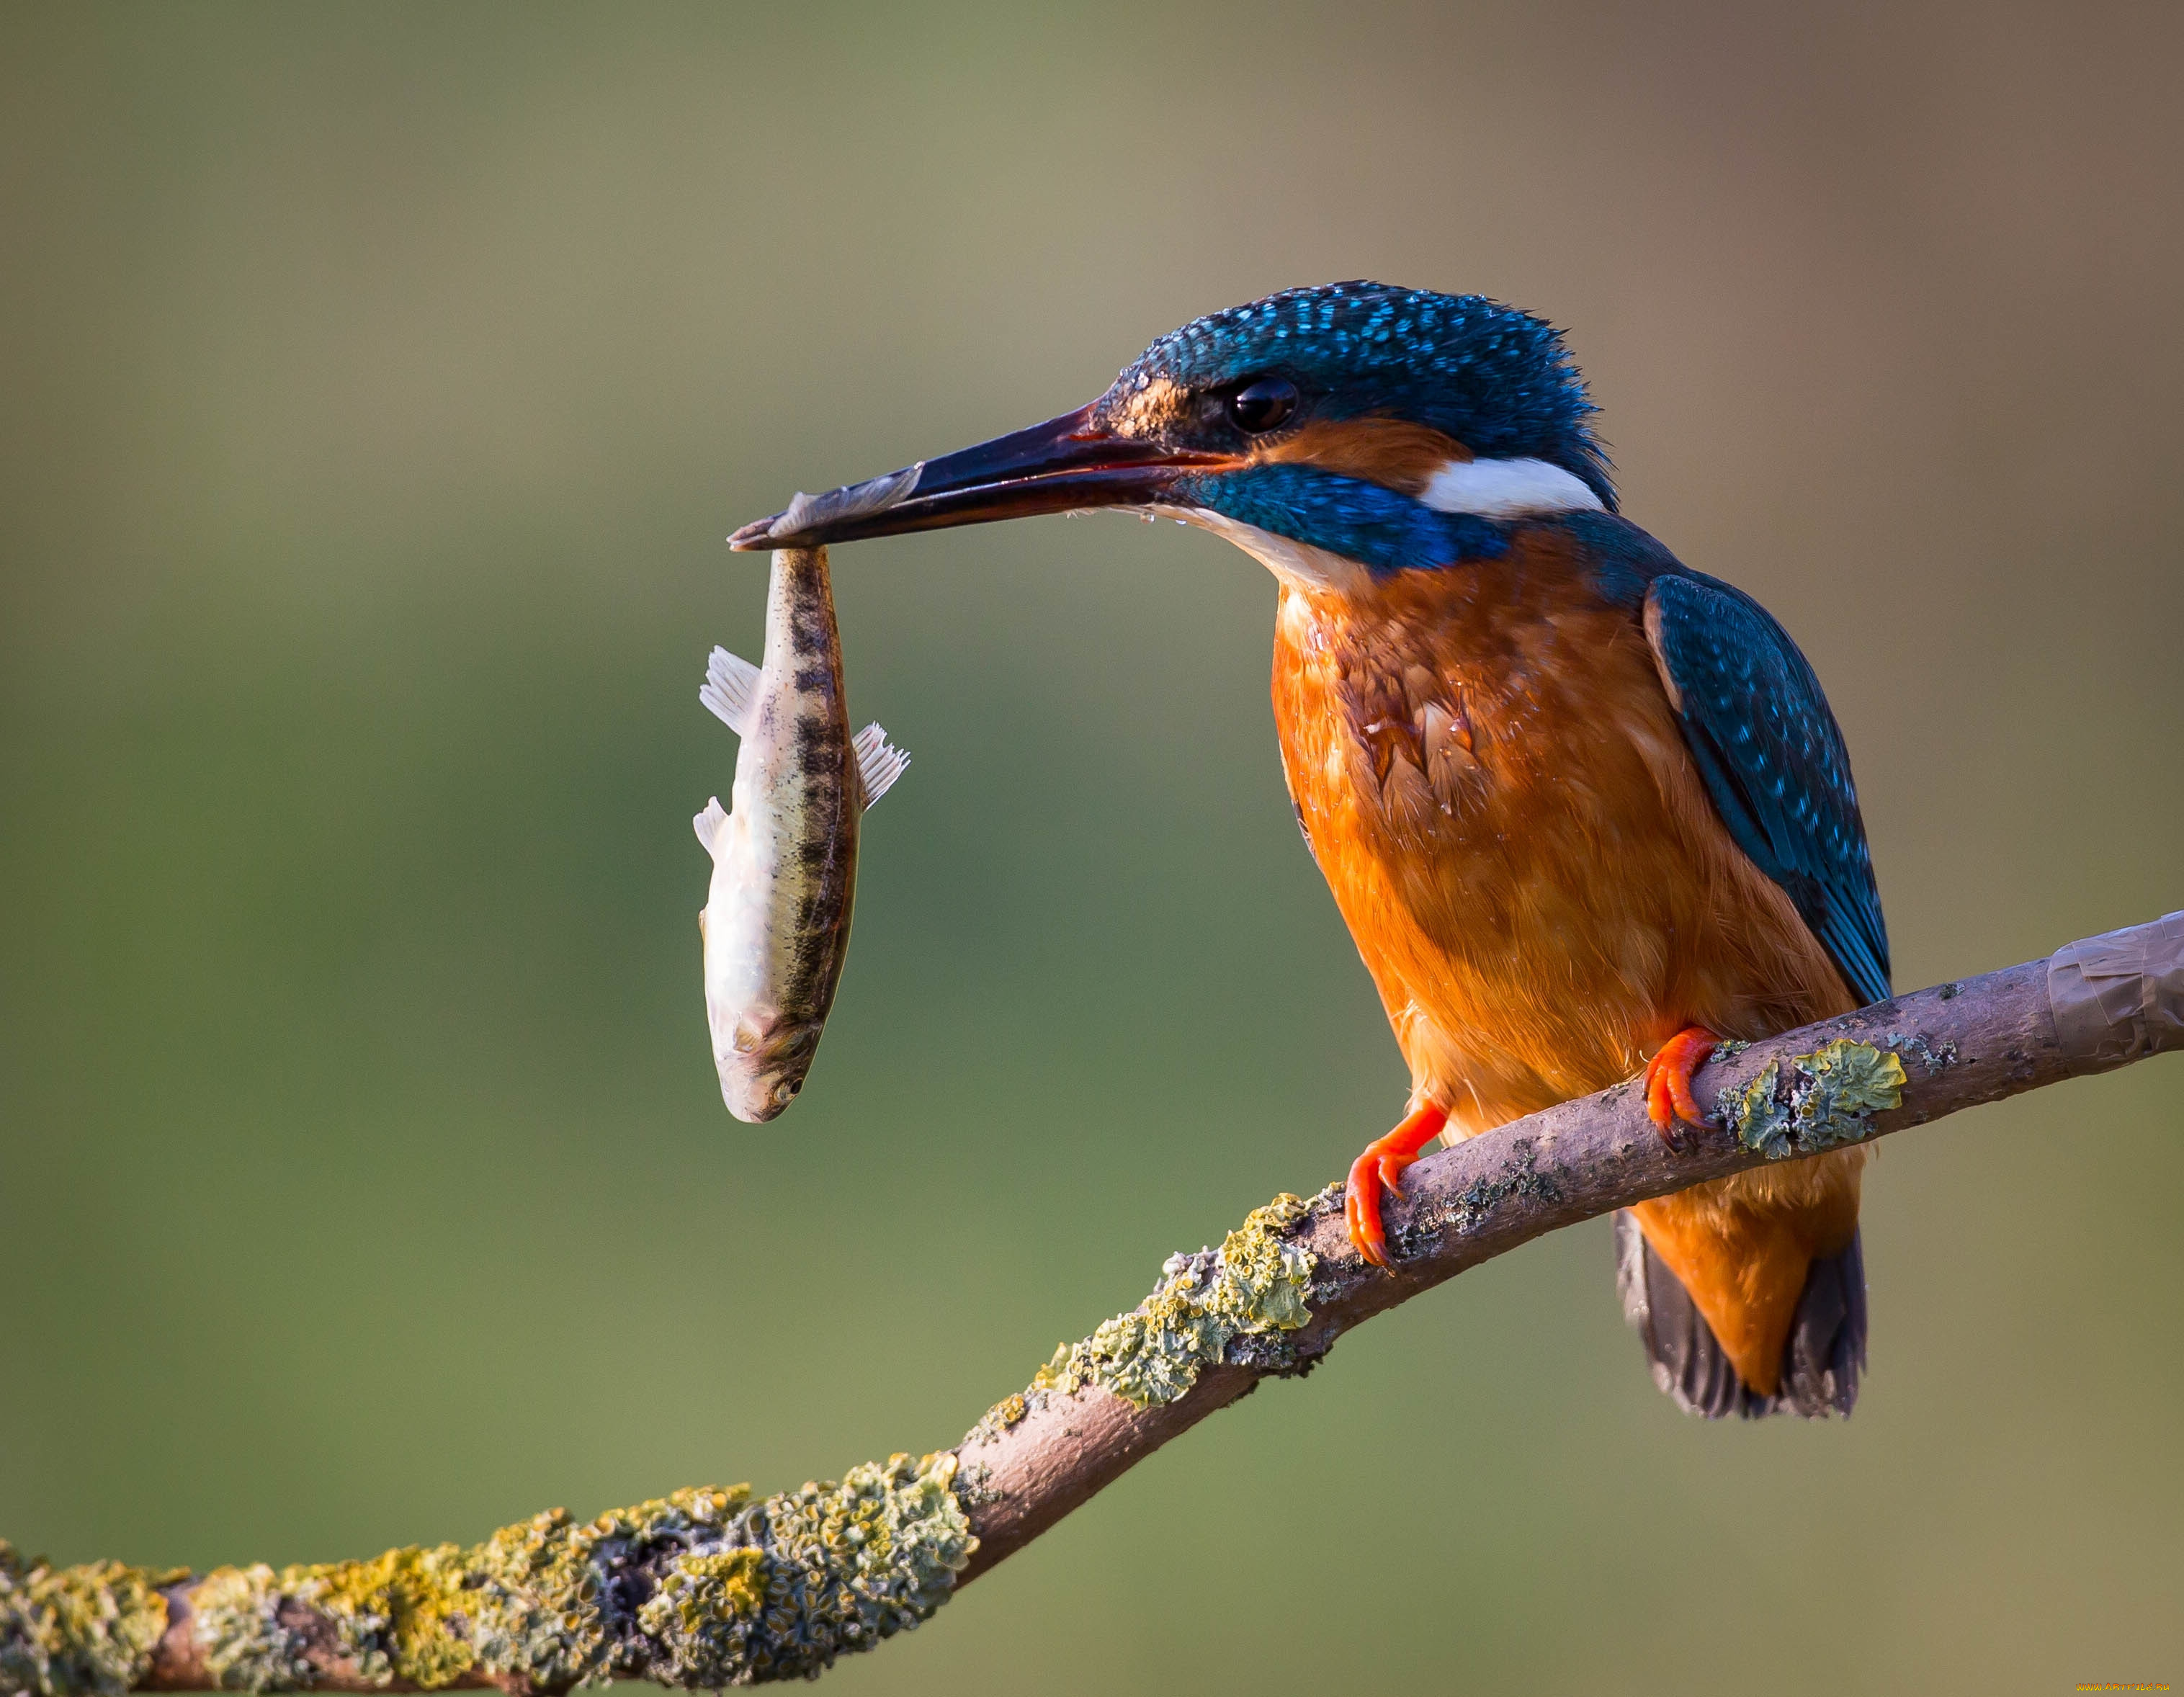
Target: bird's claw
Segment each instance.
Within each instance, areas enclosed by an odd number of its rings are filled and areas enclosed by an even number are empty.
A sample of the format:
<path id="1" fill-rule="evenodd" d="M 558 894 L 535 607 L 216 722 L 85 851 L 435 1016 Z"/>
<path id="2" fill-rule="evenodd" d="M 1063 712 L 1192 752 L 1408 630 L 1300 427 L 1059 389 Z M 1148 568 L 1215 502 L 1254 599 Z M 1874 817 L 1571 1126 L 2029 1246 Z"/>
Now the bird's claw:
<path id="1" fill-rule="evenodd" d="M 1368 1145 L 1352 1164 L 1346 1185 L 1345 1218 L 1353 1247 L 1366 1263 L 1385 1269 L 1390 1264 L 1381 1210 L 1384 1195 L 1402 1196 L 1401 1174 L 1418 1158 L 1421 1149 L 1441 1131 L 1447 1117 L 1440 1110 L 1429 1106 L 1416 1110 L 1392 1132 Z"/>
<path id="2" fill-rule="evenodd" d="M 1377 1143 L 1362 1154 L 1352 1166 L 1346 1187 L 1346 1221 L 1353 1246 L 1366 1262 L 1384 1269 L 1389 1264 L 1381 1210 L 1384 1193 L 1399 1197 L 1401 1192 L 1393 1177 L 1409 1162 L 1379 1153 Z"/>
<path id="3" fill-rule="evenodd" d="M 1687 1027 L 1664 1043 L 1648 1062 L 1644 1074 L 1647 1115 L 1668 1148 L 1680 1153 L 1688 1147 L 1678 1131 L 1680 1123 L 1703 1129 L 1709 1123 L 1691 1088 L 1692 1076 L 1711 1054 L 1719 1040 L 1711 1032 L 1696 1026 Z"/>

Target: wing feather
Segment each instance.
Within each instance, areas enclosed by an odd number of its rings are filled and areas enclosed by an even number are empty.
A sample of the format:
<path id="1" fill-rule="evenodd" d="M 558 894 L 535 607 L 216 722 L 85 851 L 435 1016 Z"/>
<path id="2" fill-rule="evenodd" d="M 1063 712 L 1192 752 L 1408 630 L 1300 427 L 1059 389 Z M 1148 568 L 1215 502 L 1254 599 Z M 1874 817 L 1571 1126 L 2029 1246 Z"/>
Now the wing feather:
<path id="1" fill-rule="evenodd" d="M 1688 746 L 1730 836 L 1763 872 L 1782 887 L 1863 1002 L 1879 1002 L 1890 993 L 1889 943 L 1845 743 L 1815 674 L 1794 643 L 1765 609 L 1734 587 L 1686 569 L 1656 576 L 1646 596 L 1646 627 Z"/>

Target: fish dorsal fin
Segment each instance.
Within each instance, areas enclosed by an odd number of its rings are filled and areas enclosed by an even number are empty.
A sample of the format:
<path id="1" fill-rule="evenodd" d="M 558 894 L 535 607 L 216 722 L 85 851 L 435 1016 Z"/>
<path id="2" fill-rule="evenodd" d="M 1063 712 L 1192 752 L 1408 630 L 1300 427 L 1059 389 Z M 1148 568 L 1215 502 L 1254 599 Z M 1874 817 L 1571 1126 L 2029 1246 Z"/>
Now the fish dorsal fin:
<path id="1" fill-rule="evenodd" d="M 888 791 L 905 770 L 911 759 L 906 752 L 886 742 L 883 728 L 876 721 L 858 732 L 851 743 L 863 789 L 865 808 L 869 808 Z"/>
<path id="2" fill-rule="evenodd" d="M 705 683 L 699 693 L 702 704 L 739 737 L 747 735 L 760 669 L 717 645 L 710 652 Z"/>
<path id="3" fill-rule="evenodd" d="M 709 854 L 718 859 L 720 837 L 727 822 L 728 816 L 716 797 L 710 799 L 705 810 L 693 818 L 693 826 L 698 839 Z"/>

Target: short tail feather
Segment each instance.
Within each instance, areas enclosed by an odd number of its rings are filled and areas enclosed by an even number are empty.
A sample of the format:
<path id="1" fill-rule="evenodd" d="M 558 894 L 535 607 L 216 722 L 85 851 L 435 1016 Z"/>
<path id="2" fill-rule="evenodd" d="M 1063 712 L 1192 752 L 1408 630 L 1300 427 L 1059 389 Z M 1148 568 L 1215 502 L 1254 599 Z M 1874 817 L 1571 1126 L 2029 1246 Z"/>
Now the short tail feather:
<path id="1" fill-rule="evenodd" d="M 1861 1243 L 1857 1234 L 1840 1254 L 1812 1262 L 1786 1344 L 1780 1384 L 1774 1395 L 1758 1395 L 1743 1384 L 1709 1326 L 1673 1272 L 1652 1253 L 1631 1213 L 1618 1210 L 1614 1217 L 1618 1287 L 1626 1317 L 1641 1336 L 1656 1384 L 1685 1411 L 1709 1418 L 1791 1413 L 1810 1418 L 1852 1412 L 1865 1365 L 1868 1316 Z"/>

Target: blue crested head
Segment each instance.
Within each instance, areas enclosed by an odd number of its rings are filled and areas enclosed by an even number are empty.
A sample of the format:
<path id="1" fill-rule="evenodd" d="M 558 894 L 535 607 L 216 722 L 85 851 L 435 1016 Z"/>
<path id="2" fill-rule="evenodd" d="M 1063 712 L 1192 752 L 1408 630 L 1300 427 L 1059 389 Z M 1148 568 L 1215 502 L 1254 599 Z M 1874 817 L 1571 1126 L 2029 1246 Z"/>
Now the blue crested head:
<path id="1" fill-rule="evenodd" d="M 1334 578 L 1352 561 L 1377 575 L 1501 556 L 1515 526 L 1560 515 L 1613 513 L 1617 503 L 1607 459 L 1590 424 L 1595 409 L 1558 331 L 1541 320 L 1490 300 L 1354 281 L 1287 291 L 1201 318 L 1156 340 L 1096 401 L 1047 422 L 796 506 L 737 532 L 737 547 L 799 545 L 1100 506 L 1167 513 L 1223 532 L 1281 571 Z"/>
<path id="2" fill-rule="evenodd" d="M 1533 459 L 1561 468 L 1585 484 L 1611 511 L 1615 499 L 1608 459 L 1590 423 L 1596 410 L 1558 330 L 1541 319 L 1478 295 L 1454 296 L 1359 281 L 1288 290 L 1202 317 L 1158 338 L 1119 377 L 1101 404 L 1118 414 L 1129 410 L 1130 398 L 1161 383 L 1213 400 L 1270 380 L 1293 385 L 1296 398 L 1278 428 L 1372 418 L 1403 421 L 1439 432 L 1482 459 Z"/>

